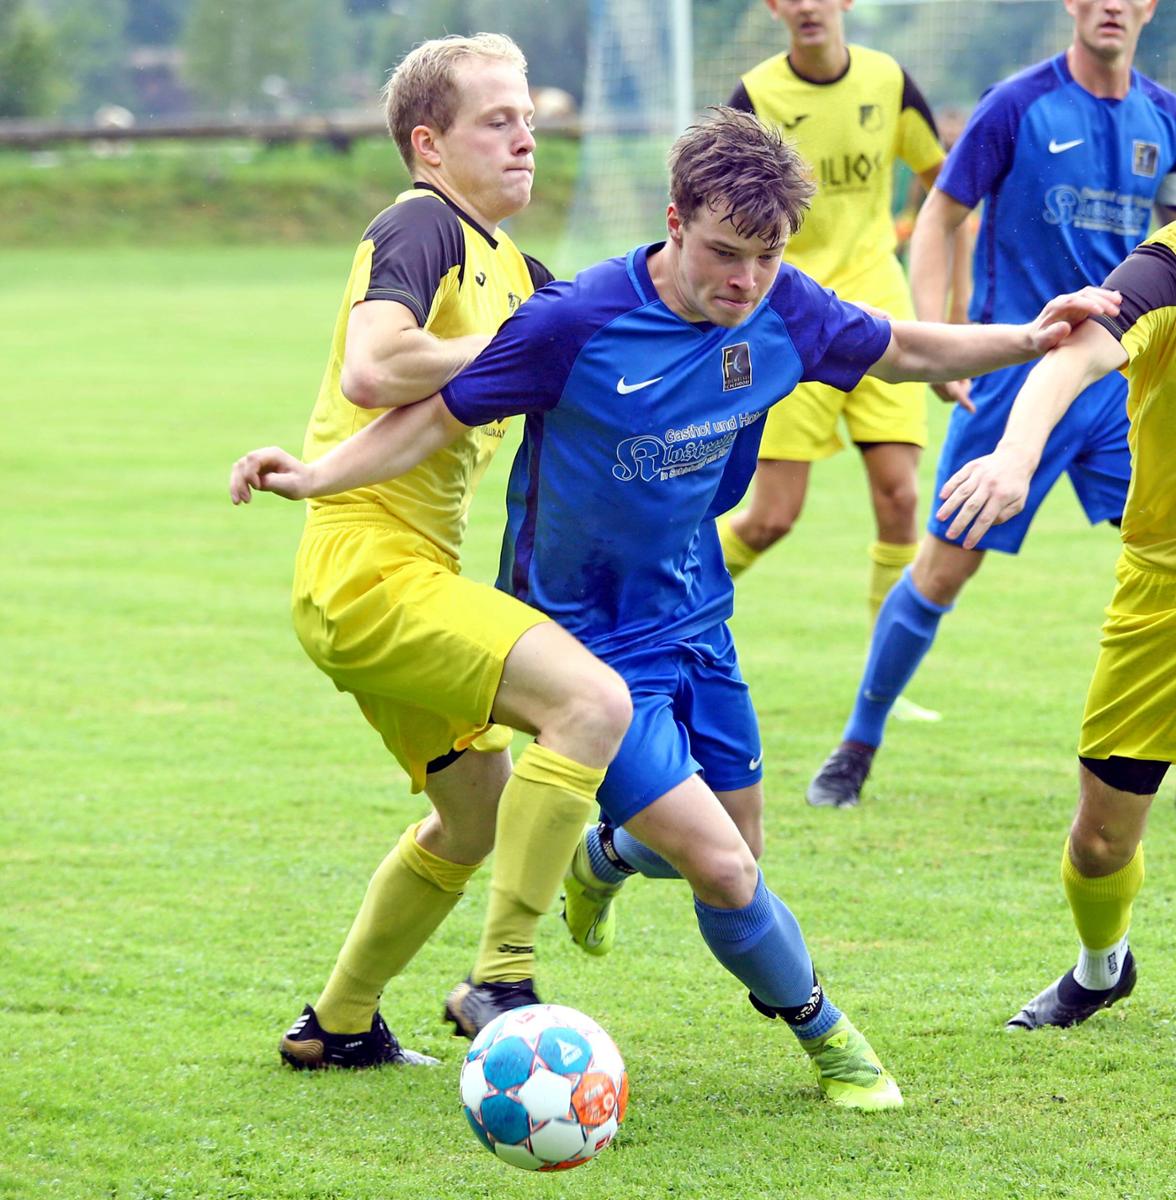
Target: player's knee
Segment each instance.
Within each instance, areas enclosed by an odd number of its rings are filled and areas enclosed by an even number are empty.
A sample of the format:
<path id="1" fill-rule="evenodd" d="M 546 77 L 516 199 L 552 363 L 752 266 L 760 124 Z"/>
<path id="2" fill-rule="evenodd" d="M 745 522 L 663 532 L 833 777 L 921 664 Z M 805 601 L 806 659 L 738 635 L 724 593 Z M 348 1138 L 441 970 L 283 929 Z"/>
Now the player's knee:
<path id="1" fill-rule="evenodd" d="M 758 878 L 758 869 L 753 853 L 741 838 L 739 843 L 723 848 L 712 848 L 693 865 L 691 883 L 695 892 L 704 903 L 723 908 L 742 908 L 750 903 L 755 894 Z"/>
<path id="2" fill-rule="evenodd" d="M 917 488 L 913 480 L 902 480 L 889 483 L 874 491 L 874 504 L 879 525 L 883 529 L 900 529 L 904 530 L 915 522 L 918 503 Z"/>
<path id="3" fill-rule="evenodd" d="M 619 746 L 632 718 L 632 703 L 628 688 L 621 676 L 603 663 L 596 662 L 593 669 L 584 673 L 560 704 L 553 708 L 545 732 L 553 733 L 558 731 L 580 743 L 598 747 L 610 758 Z"/>
<path id="4" fill-rule="evenodd" d="M 746 523 L 739 531 L 739 537 L 754 549 L 762 552 L 788 535 L 795 525 L 800 513 L 789 509 L 773 509 L 764 513 L 750 514 Z"/>

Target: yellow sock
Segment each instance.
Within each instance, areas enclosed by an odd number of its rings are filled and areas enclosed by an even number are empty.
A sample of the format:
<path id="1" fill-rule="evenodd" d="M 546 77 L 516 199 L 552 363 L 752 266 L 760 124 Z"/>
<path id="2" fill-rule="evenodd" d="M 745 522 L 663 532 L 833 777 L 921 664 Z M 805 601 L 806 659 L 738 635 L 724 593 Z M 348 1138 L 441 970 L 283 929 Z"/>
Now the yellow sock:
<path id="1" fill-rule="evenodd" d="M 868 554 L 871 561 L 868 583 L 868 602 L 870 614 L 870 626 L 872 630 L 885 597 L 900 577 L 904 568 L 914 561 L 917 551 L 917 543 L 890 543 L 875 541 L 869 548 Z"/>
<path id="2" fill-rule="evenodd" d="M 730 513 L 717 520 L 717 530 L 726 566 L 732 578 L 736 578 L 755 563 L 760 554 L 740 538 L 732 529 L 730 523 Z"/>
<path id="3" fill-rule="evenodd" d="M 1144 882 L 1144 858 L 1142 842 L 1138 847 L 1134 856 L 1126 865 L 1110 875 L 1090 879 L 1080 874 L 1070 859 L 1070 844 L 1068 838 L 1063 855 L 1061 871 L 1063 887 L 1070 906 L 1081 944 L 1092 950 L 1100 950 L 1115 945 L 1128 932 L 1133 902 Z"/>
<path id="4" fill-rule="evenodd" d="M 339 1034 L 368 1031 L 381 993 L 388 980 L 399 973 L 442 922 L 460 898 L 466 884 L 480 864 L 458 864 L 438 857 L 418 844 L 416 835 L 422 821 L 410 827 L 376 870 L 326 986 L 314 1007 L 322 1028 Z"/>
<path id="5" fill-rule="evenodd" d="M 594 809 L 596 792 L 604 776 L 604 769 L 588 768 L 536 743 L 531 743 L 520 757 L 502 794 L 497 815 L 496 843 L 488 906 L 480 945 L 472 976 L 475 982 L 517 982 L 534 976 L 534 937 L 539 918 L 552 906 L 586 821 Z"/>

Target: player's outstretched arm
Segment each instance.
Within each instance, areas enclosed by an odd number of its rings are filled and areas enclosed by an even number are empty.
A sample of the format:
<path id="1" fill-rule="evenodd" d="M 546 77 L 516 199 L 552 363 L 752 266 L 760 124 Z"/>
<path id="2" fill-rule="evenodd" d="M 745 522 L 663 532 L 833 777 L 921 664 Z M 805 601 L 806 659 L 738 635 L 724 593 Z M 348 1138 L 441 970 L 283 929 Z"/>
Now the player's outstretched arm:
<path id="1" fill-rule="evenodd" d="M 234 504 L 249 503 L 252 491 L 269 491 L 293 500 L 336 494 L 400 476 L 455 439 L 468 428 L 452 416 L 439 394 L 419 403 L 390 410 L 312 463 L 304 463 L 275 446 L 250 452 L 235 463 L 230 478 L 230 495 Z"/>
<path id="2" fill-rule="evenodd" d="M 990 527 L 1010 519 L 1024 508 L 1032 478 L 1049 435 L 1079 394 L 1091 384 L 1127 362 L 1127 353 L 1116 337 L 1099 322 L 1084 322 L 1062 343 L 1048 352 L 1029 374 L 1013 406 L 1003 436 L 992 453 L 969 462 L 947 480 L 939 494 L 943 502 L 936 514 L 939 521 L 955 516 L 946 533 L 949 539 L 958 539 L 967 531 L 961 545 L 972 550 Z"/>
<path id="3" fill-rule="evenodd" d="M 973 325 L 965 326 L 918 322 L 892 322 L 890 343 L 880 359 L 870 368 L 869 373 L 890 382 L 917 381 L 933 382 L 980 374 L 1031 360 L 1059 344 L 1086 318 L 1097 315 L 1117 316 L 1121 297 L 1119 293 L 1096 287 L 1086 287 L 1077 292 L 1059 296 L 1048 302 L 1034 321 L 1021 325 Z"/>
<path id="4" fill-rule="evenodd" d="M 480 353 L 490 341 L 489 335 L 470 335 L 445 340 L 419 327 L 412 309 L 395 301 L 370 300 L 354 305 L 349 316 L 340 387 L 347 399 L 359 407 L 371 409 L 397 407 L 427 399 L 442 388 Z"/>

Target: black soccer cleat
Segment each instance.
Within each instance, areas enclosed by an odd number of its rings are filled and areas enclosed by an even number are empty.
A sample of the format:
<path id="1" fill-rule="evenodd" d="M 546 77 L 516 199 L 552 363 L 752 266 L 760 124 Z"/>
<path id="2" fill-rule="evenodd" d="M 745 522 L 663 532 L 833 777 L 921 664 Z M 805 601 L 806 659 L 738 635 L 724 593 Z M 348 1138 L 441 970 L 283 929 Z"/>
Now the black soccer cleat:
<path id="1" fill-rule="evenodd" d="M 806 791 L 806 799 L 809 805 L 845 808 L 859 804 L 861 789 L 870 771 L 874 753 L 872 749 L 843 744 L 833 751 L 810 782 Z"/>
<path id="2" fill-rule="evenodd" d="M 472 1040 L 483 1028 L 497 1017 L 513 1009 L 541 1003 L 534 990 L 532 979 L 509 983 L 486 982 L 475 984 L 469 977 L 450 991 L 445 1005 L 444 1019 L 454 1024 L 454 1036 L 463 1036 Z"/>
<path id="3" fill-rule="evenodd" d="M 1050 985 L 1028 1003 L 1006 1023 L 1006 1028 L 1031 1030 L 1047 1026 L 1067 1028 L 1084 1022 L 1101 1009 L 1108 1008 L 1131 994 L 1136 983 L 1137 973 L 1133 956 L 1128 949 L 1118 983 L 1114 987 L 1105 991 L 1091 991 L 1074 982 L 1071 970 Z"/>
<path id="4" fill-rule="evenodd" d="M 308 1004 L 279 1044 L 280 1057 L 295 1070 L 336 1068 L 361 1069 L 391 1065 L 437 1065 L 438 1059 L 402 1048 L 378 1012 L 374 1016 L 369 1032 L 345 1034 L 330 1033 L 322 1029 L 312 1006 Z"/>

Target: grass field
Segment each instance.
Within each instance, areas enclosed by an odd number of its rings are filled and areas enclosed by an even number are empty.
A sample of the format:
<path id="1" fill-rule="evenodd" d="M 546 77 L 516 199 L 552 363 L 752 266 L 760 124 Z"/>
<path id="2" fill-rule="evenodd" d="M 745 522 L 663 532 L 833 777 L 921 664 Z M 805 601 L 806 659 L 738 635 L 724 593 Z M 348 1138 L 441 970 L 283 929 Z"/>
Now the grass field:
<path id="1" fill-rule="evenodd" d="M 304 1002 L 315 998 L 373 867 L 420 807 L 357 712 L 306 662 L 289 629 L 286 594 L 301 512 L 271 497 L 234 511 L 224 493 L 228 465 L 244 449 L 273 440 L 298 448 L 350 255 L 348 248 L 5 251 L 0 278 L 0 350 L 8 386 L 0 453 L 9 500 L 2 523 L 0 912 L 0 1196 L 6 1200 L 299 1200 L 474 1197 L 713 1198 L 1165 1197 L 1176 1194 L 1174 830 L 1170 783 L 1157 804 L 1134 942 L 1142 976 L 1135 997 L 1078 1029 L 1010 1037 L 1002 1020 L 1071 961 L 1074 941 L 1056 870 L 1075 789 L 1074 738 L 1117 547 L 1112 530 L 1088 530 L 1066 488 L 1050 501 L 1021 560 L 988 563 L 945 628 L 911 695 L 947 713 L 940 726 L 895 726 L 860 810 L 812 811 L 800 799 L 805 781 L 840 733 L 865 644 L 866 488 L 851 454 L 820 466 L 802 525 L 740 588 L 734 628 L 764 727 L 768 796 L 766 876 L 799 914 L 828 990 L 870 1036 L 905 1088 L 903 1111 L 867 1117 L 823 1106 L 788 1032 L 759 1018 L 701 945 L 684 884 L 638 881 L 625 896 L 618 952 L 602 961 L 581 958 L 553 917 L 541 931 L 542 993 L 595 1015 L 617 1039 L 629 1065 L 633 1104 L 614 1149 L 571 1175 L 533 1177 L 495 1162 L 476 1144 L 459 1112 L 457 1078 L 462 1048 L 437 1020 L 444 991 L 467 970 L 482 911 L 484 872 L 448 923 L 385 997 L 385 1011 L 403 1040 L 444 1060 L 436 1071 L 297 1075 L 279 1066 L 275 1041 Z M 503 459 L 476 506 L 466 570 L 488 580 L 495 559 Z"/>

